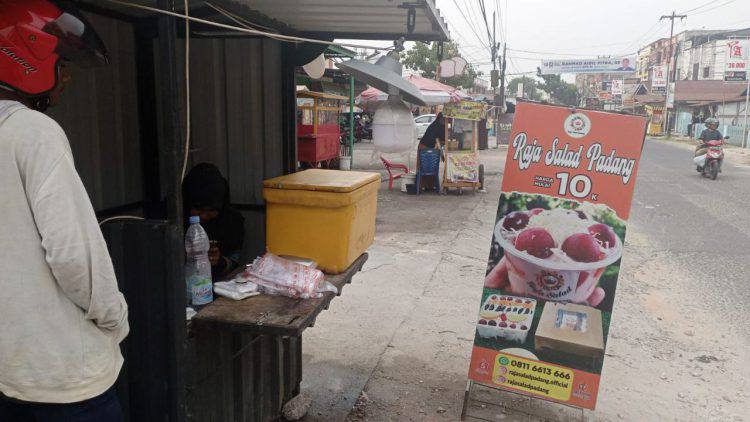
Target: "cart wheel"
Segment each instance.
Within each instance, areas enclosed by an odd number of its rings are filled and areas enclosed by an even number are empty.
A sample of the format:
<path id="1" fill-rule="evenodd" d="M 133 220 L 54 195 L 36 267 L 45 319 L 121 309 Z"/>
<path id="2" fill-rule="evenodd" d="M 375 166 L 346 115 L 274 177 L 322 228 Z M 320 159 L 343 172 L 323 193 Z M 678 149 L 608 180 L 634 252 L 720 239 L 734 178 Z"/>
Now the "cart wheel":
<path id="1" fill-rule="evenodd" d="M 463 195 L 463 189 L 464 188 L 460 187 L 458 189 L 458 195 Z"/>

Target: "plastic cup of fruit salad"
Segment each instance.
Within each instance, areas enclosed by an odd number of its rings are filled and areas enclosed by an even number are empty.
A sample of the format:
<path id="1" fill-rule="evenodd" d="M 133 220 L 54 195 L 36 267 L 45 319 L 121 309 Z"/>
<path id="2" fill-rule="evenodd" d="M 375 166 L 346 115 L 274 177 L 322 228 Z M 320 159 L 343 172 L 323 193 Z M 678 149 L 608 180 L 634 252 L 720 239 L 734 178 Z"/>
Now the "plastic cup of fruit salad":
<path id="1" fill-rule="evenodd" d="M 598 222 L 582 211 L 557 208 L 550 210 L 538 209 L 508 213 L 495 227 L 495 239 L 503 249 L 508 263 L 508 274 L 512 292 L 518 294 L 525 294 L 552 301 L 586 303 L 607 266 L 621 258 L 622 244 L 619 238 L 609 226 Z"/>

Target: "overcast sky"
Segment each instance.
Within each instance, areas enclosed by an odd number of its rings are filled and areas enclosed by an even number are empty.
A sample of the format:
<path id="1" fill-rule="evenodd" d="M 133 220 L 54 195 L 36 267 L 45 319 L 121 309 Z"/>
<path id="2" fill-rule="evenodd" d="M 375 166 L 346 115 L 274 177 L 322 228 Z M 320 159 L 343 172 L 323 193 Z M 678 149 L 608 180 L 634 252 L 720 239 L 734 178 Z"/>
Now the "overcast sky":
<path id="1" fill-rule="evenodd" d="M 507 41 L 509 50 L 508 73 L 534 71 L 542 58 L 555 58 L 594 57 L 598 55 L 620 55 L 637 52 L 638 48 L 652 41 L 669 35 L 669 20 L 659 21 L 660 16 L 669 14 L 673 11 L 689 16 L 683 21 L 675 20 L 675 33 L 691 29 L 737 29 L 750 27 L 750 0 L 620 0 L 484 0 L 491 27 L 491 12 L 498 11 L 498 41 Z M 481 70 L 487 73 L 491 68 L 487 37 L 487 31 L 481 18 L 479 0 L 436 0 L 440 12 L 448 22 L 452 38 L 460 44 L 462 53 Z M 511 50 L 525 50 L 530 52 L 515 51 Z"/>

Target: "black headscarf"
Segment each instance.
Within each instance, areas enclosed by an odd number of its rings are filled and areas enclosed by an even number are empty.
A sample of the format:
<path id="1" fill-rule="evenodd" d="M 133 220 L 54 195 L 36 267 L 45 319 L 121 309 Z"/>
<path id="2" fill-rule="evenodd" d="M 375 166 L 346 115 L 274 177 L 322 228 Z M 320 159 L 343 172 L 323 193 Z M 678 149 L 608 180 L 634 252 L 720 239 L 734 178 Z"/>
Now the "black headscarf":
<path id="1" fill-rule="evenodd" d="M 209 208 L 217 210 L 219 214 L 215 219 L 208 221 L 201 221 L 201 225 L 207 233 L 210 240 L 215 240 L 219 242 L 219 247 L 222 255 L 231 259 L 237 259 L 239 253 L 242 249 L 244 240 L 244 217 L 230 206 L 229 184 L 215 165 L 208 163 L 201 163 L 192 168 L 185 178 L 182 185 L 185 220 L 188 221 L 191 209 Z"/>
<path id="2" fill-rule="evenodd" d="M 445 136 L 445 121 L 442 113 L 439 113 L 434 121 L 429 125 L 420 141 L 420 143 L 424 145 L 429 148 L 435 148 L 438 139 L 443 139 Z"/>

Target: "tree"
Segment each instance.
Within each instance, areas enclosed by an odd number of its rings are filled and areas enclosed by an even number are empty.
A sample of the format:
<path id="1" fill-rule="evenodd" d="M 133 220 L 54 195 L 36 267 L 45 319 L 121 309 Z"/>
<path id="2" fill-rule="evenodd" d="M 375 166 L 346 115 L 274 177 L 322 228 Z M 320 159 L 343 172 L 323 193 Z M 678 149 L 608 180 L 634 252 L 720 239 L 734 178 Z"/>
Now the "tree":
<path id="1" fill-rule="evenodd" d="M 558 104 L 573 106 L 578 106 L 580 98 L 576 86 L 561 79 L 560 75 L 538 75 L 544 80 L 539 86 L 540 89 L 546 92 L 550 95 L 551 102 Z"/>
<path id="2" fill-rule="evenodd" d="M 519 83 L 523 83 L 523 90 L 524 98 L 537 101 L 543 100 L 538 82 L 535 78 L 531 76 L 526 77 L 516 77 L 509 81 L 507 86 L 507 90 L 510 94 L 509 97 L 515 97 L 518 90 Z"/>
<path id="3" fill-rule="evenodd" d="M 429 45 L 425 43 L 417 42 L 414 47 L 401 53 L 402 64 L 407 68 L 421 72 L 422 76 L 429 78 L 434 78 L 438 62 L 438 44 L 434 42 Z M 458 87 L 468 88 L 473 86 L 475 78 L 480 74 L 469 63 L 463 75 L 447 78 L 441 78 L 441 81 L 451 86 Z M 455 42 L 444 43 L 444 50 L 443 59 L 461 56 L 458 46 Z"/>

